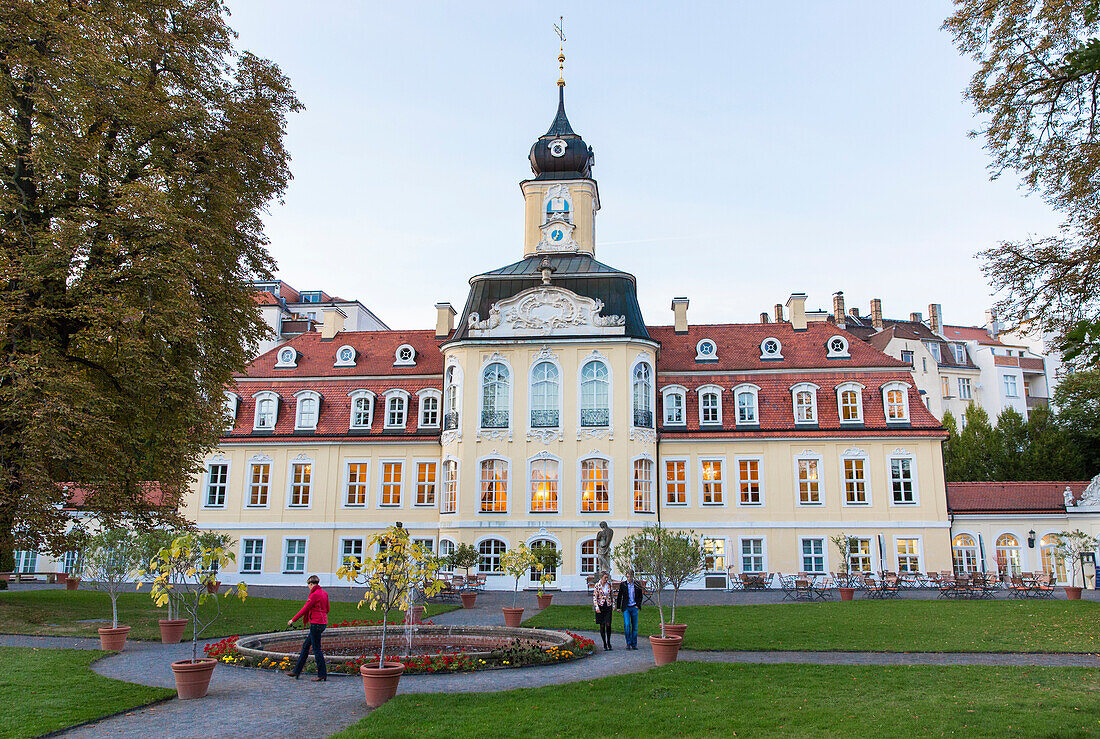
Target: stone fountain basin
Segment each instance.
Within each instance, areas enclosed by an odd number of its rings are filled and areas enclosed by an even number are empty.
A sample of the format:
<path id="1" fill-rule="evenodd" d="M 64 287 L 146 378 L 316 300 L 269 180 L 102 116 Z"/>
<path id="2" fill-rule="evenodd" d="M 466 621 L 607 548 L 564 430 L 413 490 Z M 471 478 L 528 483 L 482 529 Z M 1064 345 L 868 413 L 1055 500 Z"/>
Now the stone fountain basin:
<path id="1" fill-rule="evenodd" d="M 406 628 L 411 628 L 413 645 L 409 653 L 415 655 L 444 653 L 462 654 L 483 659 L 493 651 L 522 643 L 542 649 L 564 646 L 573 640 L 566 633 L 541 629 L 479 626 L 416 625 L 409 627 L 399 624 L 389 626 L 386 635 L 387 652 L 404 654 L 406 645 Z M 331 627 L 324 632 L 322 646 L 326 661 L 336 663 L 352 661 L 364 655 L 378 655 L 382 640 L 382 626 Z M 298 654 L 308 631 L 297 630 L 245 636 L 238 638 L 237 649 L 241 654 L 260 659 L 269 658 L 277 661 Z"/>

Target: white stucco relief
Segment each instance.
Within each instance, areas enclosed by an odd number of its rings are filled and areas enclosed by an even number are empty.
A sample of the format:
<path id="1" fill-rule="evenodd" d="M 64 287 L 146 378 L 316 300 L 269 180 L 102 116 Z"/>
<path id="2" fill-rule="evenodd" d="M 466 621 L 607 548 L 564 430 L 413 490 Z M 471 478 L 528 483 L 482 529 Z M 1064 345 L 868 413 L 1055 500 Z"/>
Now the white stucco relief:
<path id="1" fill-rule="evenodd" d="M 579 295 L 567 289 L 551 285 L 541 285 L 526 290 L 492 305 L 487 318 L 483 321 L 477 313 L 469 315 L 468 332 L 470 336 L 485 337 L 545 336 L 564 335 L 587 335 L 612 336 L 625 334 L 625 316 L 602 316 L 603 301 Z"/>

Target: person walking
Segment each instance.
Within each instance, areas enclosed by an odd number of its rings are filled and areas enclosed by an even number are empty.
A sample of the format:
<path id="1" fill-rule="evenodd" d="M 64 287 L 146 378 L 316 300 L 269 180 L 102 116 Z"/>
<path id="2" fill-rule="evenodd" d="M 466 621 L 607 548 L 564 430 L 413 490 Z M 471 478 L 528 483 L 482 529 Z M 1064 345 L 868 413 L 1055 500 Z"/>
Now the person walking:
<path id="1" fill-rule="evenodd" d="M 596 584 L 593 591 L 593 604 L 595 612 L 595 619 L 599 627 L 605 652 L 612 650 L 611 637 L 611 621 L 613 610 L 613 602 L 608 571 L 603 571 L 599 580 Z"/>
<path id="2" fill-rule="evenodd" d="M 300 617 L 308 627 L 309 632 L 304 641 L 296 666 L 287 674 L 297 680 L 303 669 L 312 648 L 317 666 L 317 675 L 312 681 L 327 681 L 327 672 L 321 645 L 321 637 L 327 626 L 329 607 L 328 593 L 319 586 L 319 578 L 312 574 L 307 581 L 310 592 L 305 604 L 299 612 L 287 623 L 291 627 Z"/>
<path id="3" fill-rule="evenodd" d="M 627 645 L 627 649 L 637 650 L 637 639 L 638 617 L 642 601 L 644 597 L 644 589 L 641 583 L 636 583 L 634 579 L 634 572 L 631 568 L 626 573 L 626 580 L 620 584 L 617 595 L 615 608 L 623 613 L 624 631 Z"/>

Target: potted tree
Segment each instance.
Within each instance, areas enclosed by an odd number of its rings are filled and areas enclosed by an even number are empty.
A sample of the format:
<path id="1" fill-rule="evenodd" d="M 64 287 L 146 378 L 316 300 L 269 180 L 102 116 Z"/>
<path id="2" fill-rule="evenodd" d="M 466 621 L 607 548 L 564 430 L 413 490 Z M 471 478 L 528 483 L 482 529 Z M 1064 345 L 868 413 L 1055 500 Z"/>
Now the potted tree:
<path id="1" fill-rule="evenodd" d="M 1080 562 L 1081 554 L 1094 551 L 1097 546 L 1097 538 L 1078 530 L 1070 532 L 1064 531 L 1057 534 L 1057 542 L 1054 548 L 1056 554 L 1063 558 L 1069 572 L 1070 585 L 1064 586 L 1067 599 L 1077 600 L 1081 599 L 1082 587 L 1077 585 L 1078 572 L 1081 568 Z"/>
<path id="2" fill-rule="evenodd" d="M 536 561 L 531 551 L 526 544 L 521 544 L 504 552 L 500 558 L 501 566 L 505 573 L 514 578 L 513 602 L 512 607 L 502 607 L 505 625 L 509 627 L 519 627 L 522 619 L 523 608 L 517 608 L 516 603 L 519 582 L 522 577 L 527 576 Z"/>
<path id="3" fill-rule="evenodd" d="M 664 626 L 667 635 L 684 637 L 688 625 L 676 623 L 676 607 L 678 592 L 687 583 L 700 577 L 705 572 L 705 553 L 700 540 L 693 532 L 670 532 L 666 531 L 666 537 L 663 546 L 663 559 L 669 585 L 672 589 L 672 598 L 670 622 Z"/>
<path id="4" fill-rule="evenodd" d="M 852 579 L 849 571 L 850 565 L 850 556 L 857 543 L 854 537 L 841 533 L 831 537 L 831 540 L 837 548 L 839 553 L 838 572 L 838 580 L 837 584 L 840 595 L 842 601 L 853 601 L 854 591 Z"/>
<path id="5" fill-rule="evenodd" d="M 383 614 L 381 646 L 377 663 L 363 664 L 360 669 L 367 705 L 377 708 L 395 695 L 405 665 L 400 662 L 386 662 L 385 655 L 390 610 L 408 610 L 410 593 L 421 582 L 424 597 L 431 597 L 439 592 L 443 583 L 434 577 L 439 563 L 430 552 L 411 540 L 407 530 L 399 526 L 394 526 L 370 537 L 367 548 L 378 553 L 362 562 L 352 557 L 337 570 L 338 578 L 367 586 L 367 590 L 358 605 L 368 604 L 371 610 L 381 610 Z"/>
<path id="6" fill-rule="evenodd" d="M 480 556 L 477 550 L 471 545 L 467 543 L 461 543 L 448 557 L 448 561 L 451 568 L 463 568 L 465 572 L 465 582 L 469 581 L 470 568 L 478 564 L 480 560 Z M 471 609 L 475 607 L 477 593 L 471 590 L 463 590 L 460 594 L 464 609 Z"/>
<path id="7" fill-rule="evenodd" d="M 198 638 L 221 616 L 221 601 L 218 595 L 209 591 L 208 583 L 214 579 L 216 570 L 235 562 L 233 552 L 218 547 L 210 548 L 201 546 L 198 535 L 191 533 L 185 533 L 174 538 L 169 546 L 161 549 L 149 564 L 148 574 L 153 576 L 150 594 L 157 607 L 166 607 L 176 596 L 178 605 L 192 623 L 192 658 L 171 663 L 180 700 L 200 698 L 206 695 L 217 659 L 198 657 Z M 226 599 L 235 594 L 243 601 L 247 595 L 246 585 L 242 582 L 225 593 Z M 200 608 L 208 602 L 213 602 L 215 609 L 213 614 Z"/>
<path id="8" fill-rule="evenodd" d="M 664 556 L 669 536 L 668 532 L 659 525 L 647 526 L 642 530 L 625 538 L 615 549 L 615 563 L 622 570 L 633 569 L 637 572 L 644 573 L 651 589 L 657 606 L 660 619 L 660 636 L 649 636 L 653 651 L 655 663 L 660 666 L 676 660 L 683 638 L 666 631 L 661 593 L 670 584 Z"/>
<path id="9" fill-rule="evenodd" d="M 106 592 L 110 598 L 112 610 L 112 627 L 98 629 L 102 650 L 121 651 L 125 645 L 131 626 L 119 626 L 117 600 L 125 584 L 136 578 L 140 564 L 140 551 L 133 532 L 120 526 L 101 531 L 89 539 L 84 554 L 84 570 L 86 577 L 95 589 Z"/>
<path id="10" fill-rule="evenodd" d="M 168 599 L 165 605 L 167 617 L 157 620 L 163 644 L 179 644 L 189 619 L 180 617 L 180 606 L 181 588 L 174 587 L 167 590 Z M 182 533 L 164 529 L 157 529 L 145 533 L 141 538 L 141 544 L 143 551 L 143 564 L 148 568 L 162 550 L 170 548 L 173 540 Z M 174 586 L 179 584 L 192 563 L 183 561 L 173 561 L 171 568 L 170 579 Z M 150 573 L 145 571 L 146 576 Z"/>
<path id="11" fill-rule="evenodd" d="M 545 587 L 556 580 L 556 574 L 562 563 L 562 555 L 556 547 L 545 544 L 540 544 L 530 548 L 535 560 L 535 569 L 539 573 L 538 582 L 538 588 L 536 597 L 539 609 L 543 610 L 551 605 L 553 595 L 545 592 Z"/>

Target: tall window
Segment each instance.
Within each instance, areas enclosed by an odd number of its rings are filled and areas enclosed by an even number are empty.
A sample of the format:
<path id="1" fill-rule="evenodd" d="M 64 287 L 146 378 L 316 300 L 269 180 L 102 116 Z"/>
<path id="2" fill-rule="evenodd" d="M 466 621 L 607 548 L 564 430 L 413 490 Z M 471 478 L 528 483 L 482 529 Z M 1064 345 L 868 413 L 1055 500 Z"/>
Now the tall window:
<path id="1" fill-rule="evenodd" d="M 507 428 L 509 424 L 509 408 L 510 376 L 508 368 L 503 363 L 495 362 L 486 366 L 482 374 L 482 415 L 481 424 L 482 428 Z"/>
<path id="2" fill-rule="evenodd" d="M 633 372 L 633 397 L 634 425 L 638 427 L 649 428 L 653 427 L 653 415 L 651 403 L 652 387 L 652 371 L 649 364 L 643 362 L 636 365 Z"/>
<path id="3" fill-rule="evenodd" d="M 311 429 L 316 427 L 317 423 L 317 414 L 318 402 L 315 396 L 311 394 L 309 395 L 304 395 L 298 399 L 297 410 L 297 428 L 304 429 Z"/>
<path id="4" fill-rule="evenodd" d="M 705 570 L 708 572 L 718 572 L 725 573 L 726 569 L 725 540 L 720 538 L 703 538 L 701 543 L 703 549 Z"/>
<path id="5" fill-rule="evenodd" d="M 227 464 L 209 464 L 207 472 L 207 483 L 205 505 L 208 507 L 223 507 L 225 504 L 229 465 Z"/>
<path id="6" fill-rule="evenodd" d="M 1053 574 L 1058 582 L 1063 583 L 1067 582 L 1066 560 L 1056 552 L 1059 540 L 1055 534 L 1049 534 L 1041 538 L 1039 545 L 1041 567 L 1044 572 Z"/>
<path id="7" fill-rule="evenodd" d="M 914 538 L 900 538 L 896 540 L 896 548 L 898 567 L 898 572 L 919 572 L 920 568 L 918 539 Z"/>
<path id="8" fill-rule="evenodd" d="M 529 571 L 529 585 L 538 587 L 544 574 L 549 575 L 551 584 L 556 580 L 557 572 L 557 567 L 552 567 L 544 571 L 533 565 Z M 557 545 L 553 540 L 547 539 L 538 539 L 531 542 L 530 548 L 535 551 L 544 547 L 550 549 L 557 550 Z"/>
<path id="9" fill-rule="evenodd" d="M 291 574 L 297 574 L 304 573 L 306 561 L 306 551 L 307 539 L 287 539 L 285 542 L 286 551 L 284 559 L 284 573 Z"/>
<path id="10" fill-rule="evenodd" d="M 442 571 L 449 572 L 454 570 L 448 569 L 447 560 L 454 552 L 456 548 L 456 543 L 448 539 L 440 539 L 438 548 L 439 550 L 438 554 L 443 563 L 442 565 L 443 569 Z"/>
<path id="11" fill-rule="evenodd" d="M 341 565 L 347 565 L 352 564 L 353 560 L 361 563 L 363 560 L 364 540 L 361 538 L 342 539 L 341 554 Z"/>
<path id="12" fill-rule="evenodd" d="M 703 424 L 720 424 L 720 396 L 715 392 L 708 391 L 703 393 L 700 398 L 700 422 Z"/>
<path id="13" fill-rule="evenodd" d="M 665 393 L 663 402 L 664 418 L 665 425 L 684 425 L 684 409 L 685 403 L 683 391 L 676 390 Z"/>
<path id="14" fill-rule="evenodd" d="M 550 459 L 539 459 L 531 462 L 530 469 L 530 512 L 553 513 L 558 513 L 558 495 L 559 461 Z"/>
<path id="15" fill-rule="evenodd" d="M 415 501 L 415 505 L 420 506 L 434 506 L 436 502 L 437 466 L 436 462 L 417 462 L 417 484 Z"/>
<path id="16" fill-rule="evenodd" d="M 255 424 L 255 429 L 270 430 L 274 428 L 276 419 L 276 399 L 270 396 L 265 396 L 257 399 Z"/>
<path id="17" fill-rule="evenodd" d="M 871 540 L 867 538 L 856 538 L 849 556 L 849 572 L 861 572 L 868 573 L 872 571 L 871 545 Z"/>
<path id="18" fill-rule="evenodd" d="M 580 575 L 594 575 L 596 572 L 596 543 L 594 539 L 587 539 L 581 543 L 580 552 Z"/>
<path id="19" fill-rule="evenodd" d="M 757 505 L 761 503 L 761 488 L 760 481 L 759 460 L 753 459 L 743 459 L 738 461 L 739 482 L 740 504 L 745 505 Z"/>
<path id="20" fill-rule="evenodd" d="M 859 391 L 853 388 L 841 389 L 839 396 L 840 418 L 841 422 L 857 422 L 862 420 L 862 411 Z"/>
<path id="21" fill-rule="evenodd" d="M 945 398 L 950 398 L 952 394 L 952 387 L 950 377 L 946 376 L 941 376 L 941 386 L 942 396 Z"/>
<path id="22" fill-rule="evenodd" d="M 382 479 L 381 494 L 379 504 L 383 506 L 401 506 L 401 499 L 402 479 L 403 475 L 402 462 L 382 462 Z"/>
<path id="23" fill-rule="evenodd" d="M 748 389 L 743 390 L 739 390 L 736 395 L 737 401 L 737 424 L 753 424 L 758 423 L 757 406 L 757 397 L 756 393 Z"/>
<path id="24" fill-rule="evenodd" d="M 969 378 L 960 377 L 958 380 L 958 397 L 961 399 L 968 399 L 972 398 L 972 390 L 971 379 Z"/>
<path id="25" fill-rule="evenodd" d="M 957 534 L 952 541 L 952 556 L 954 571 L 959 574 L 979 571 L 977 549 L 974 538 L 967 534 Z"/>
<path id="26" fill-rule="evenodd" d="M 252 463 L 249 488 L 249 506 L 266 506 L 268 503 L 268 497 L 270 478 L 270 464 L 266 463 Z"/>
<path id="27" fill-rule="evenodd" d="M 815 574 L 820 574 L 825 572 L 824 559 L 824 539 L 820 538 L 806 538 L 801 541 L 802 555 L 802 571 Z"/>
<path id="28" fill-rule="evenodd" d="M 32 550 L 16 550 L 13 554 L 15 562 L 15 571 L 22 573 L 34 573 L 37 569 L 37 552 Z"/>
<path id="29" fill-rule="evenodd" d="M 443 480 L 443 494 L 441 508 L 441 513 L 454 513 L 457 509 L 458 477 L 458 463 L 453 460 L 448 460 L 443 463 L 444 482 Z"/>
<path id="30" fill-rule="evenodd" d="M 865 470 L 865 460 L 860 458 L 844 459 L 843 465 L 844 469 L 845 499 L 848 505 L 860 505 L 868 503 L 867 496 Z"/>
<path id="31" fill-rule="evenodd" d="M 687 501 L 686 496 L 687 489 L 686 474 L 686 460 L 666 460 L 666 505 L 686 505 Z"/>
<path id="32" fill-rule="evenodd" d="M 1018 385 L 1016 376 L 1012 375 L 1005 375 L 1003 378 L 1004 390 L 1005 396 L 1011 398 L 1018 397 Z"/>
<path id="33" fill-rule="evenodd" d="M 815 458 L 802 458 L 797 460 L 798 469 L 799 503 L 805 505 L 821 504 L 820 489 L 819 460 Z"/>
<path id="34" fill-rule="evenodd" d="M 816 422 L 816 398 L 815 393 L 808 389 L 796 390 L 794 397 L 795 415 L 795 419 L 797 423 L 811 423 Z"/>
<path id="35" fill-rule="evenodd" d="M 995 546 L 995 554 L 999 573 L 1003 575 L 1019 575 L 1021 571 L 1021 563 L 1019 543 L 1016 537 L 1011 534 L 1003 534 L 996 539 Z"/>
<path id="36" fill-rule="evenodd" d="M 433 394 L 426 394 L 421 397 L 420 402 L 420 421 L 419 425 L 423 427 L 438 427 L 440 422 L 439 419 L 439 398 Z"/>
<path id="37" fill-rule="evenodd" d="M 406 399 L 404 395 L 394 394 L 387 399 L 387 403 L 386 426 L 392 428 L 404 428 L 406 421 Z"/>
<path id="38" fill-rule="evenodd" d="M 345 505 L 355 507 L 365 506 L 367 498 L 368 476 L 368 465 L 364 463 L 349 463 L 347 469 L 347 475 L 345 497 Z"/>
<path id="39" fill-rule="evenodd" d="M 480 511 L 484 513 L 507 512 L 508 475 L 506 461 L 498 459 L 491 459 L 480 462 L 480 482 L 481 492 Z"/>
<path id="40" fill-rule="evenodd" d="M 311 483 L 312 467 L 311 463 L 293 463 L 291 470 L 291 493 L 289 506 L 294 507 L 306 507 L 310 505 Z"/>
<path id="41" fill-rule="evenodd" d="M 885 397 L 886 415 L 887 421 L 904 421 L 908 419 L 907 398 L 906 389 L 898 387 L 893 387 L 886 390 Z"/>
<path id="42" fill-rule="evenodd" d="M 634 512 L 639 513 L 653 513 L 653 461 L 645 459 L 634 460 L 633 469 Z"/>
<path id="43" fill-rule="evenodd" d="M 458 428 L 458 417 L 459 387 L 457 379 L 457 369 L 453 366 L 448 368 L 446 375 L 444 431 Z"/>
<path id="44" fill-rule="evenodd" d="M 966 364 L 966 349 L 964 344 L 958 343 L 951 344 L 957 364 Z"/>
<path id="45" fill-rule="evenodd" d="M 555 428 L 559 426 L 559 394 L 560 388 L 558 368 L 552 362 L 541 362 L 532 369 L 531 403 L 531 427 L 536 428 Z"/>
<path id="46" fill-rule="evenodd" d="M 719 505 L 724 503 L 723 461 L 719 459 L 702 460 L 701 464 L 702 488 L 702 501 L 704 505 L 710 504 Z"/>
<path id="47" fill-rule="evenodd" d="M 581 462 L 582 508 L 582 512 L 609 512 L 609 470 L 608 461 L 601 459 L 586 459 Z"/>
<path id="48" fill-rule="evenodd" d="M 764 572 L 764 540 L 761 538 L 746 538 L 741 540 L 741 571 L 747 573 Z"/>
<path id="49" fill-rule="evenodd" d="M 241 573 L 249 573 L 253 574 L 262 572 L 263 562 L 263 558 L 264 540 L 257 538 L 243 538 L 241 541 Z"/>
<path id="50" fill-rule="evenodd" d="M 352 406 L 351 426 L 358 428 L 369 428 L 371 424 L 371 412 L 372 398 L 364 393 L 353 397 Z"/>
<path id="51" fill-rule="evenodd" d="M 912 470 L 912 460 L 907 458 L 890 458 L 891 487 L 894 504 L 910 504 L 915 503 L 913 475 Z"/>
<path id="52" fill-rule="evenodd" d="M 503 572 L 500 559 L 502 554 L 506 551 L 507 547 L 504 541 L 497 539 L 489 539 L 482 541 L 479 545 L 479 572 L 487 574 L 498 574 Z"/>
<path id="53" fill-rule="evenodd" d="M 590 427 L 601 427 L 610 425 L 609 396 L 609 375 L 607 366 L 601 362 L 594 360 L 586 363 L 583 367 L 581 373 L 581 426 Z"/>

